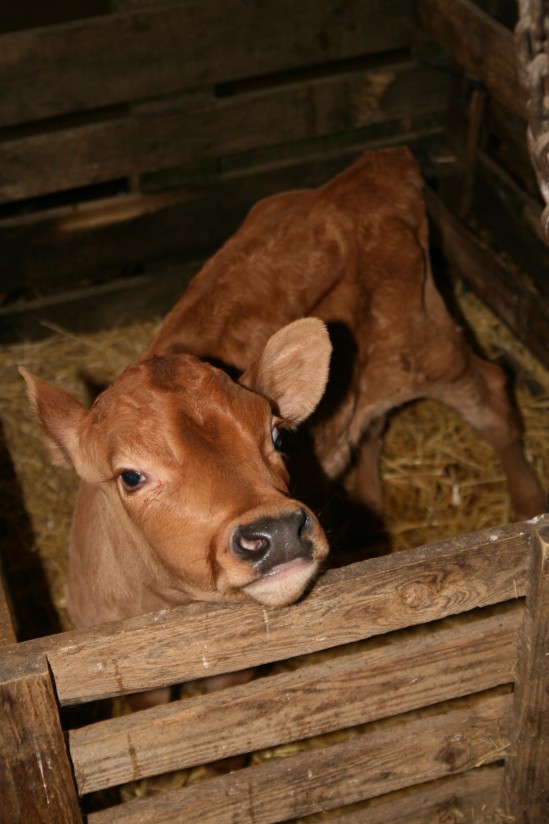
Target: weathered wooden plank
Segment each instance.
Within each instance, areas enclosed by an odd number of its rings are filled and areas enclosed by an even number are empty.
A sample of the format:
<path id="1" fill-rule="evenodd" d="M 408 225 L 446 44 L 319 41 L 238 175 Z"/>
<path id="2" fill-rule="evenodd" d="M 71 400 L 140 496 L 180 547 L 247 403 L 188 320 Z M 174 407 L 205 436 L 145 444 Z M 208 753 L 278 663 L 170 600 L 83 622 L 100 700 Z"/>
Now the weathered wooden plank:
<path id="1" fill-rule="evenodd" d="M 456 0 L 450 3 L 445 0 L 419 0 L 418 4 L 420 25 L 427 35 L 433 38 L 442 49 L 455 60 L 467 76 L 481 83 L 513 112 L 526 118 L 526 98 L 518 77 L 512 32 L 480 8 L 471 0 Z"/>
<path id="2" fill-rule="evenodd" d="M 152 798 L 137 801 L 90 815 L 89 824 L 116 822 L 127 824 L 165 824 L 174 821 L 200 821 L 206 824 L 232 824 L 236 821 L 269 824 L 340 807 L 420 783 L 468 770 L 480 764 L 488 764 L 500 757 L 507 745 L 510 696 L 491 697 L 467 709 L 459 709 L 408 721 L 388 728 L 370 730 L 343 743 L 305 750 L 292 757 L 270 759 L 264 763 Z M 370 822 L 370 809 L 362 820 Z M 401 819 L 384 819 L 392 824 Z"/>
<path id="3" fill-rule="evenodd" d="M 514 713 L 512 717 L 512 747 L 507 760 L 505 770 L 503 800 L 506 811 L 516 821 L 531 824 L 542 824 L 546 823 L 549 806 L 549 783 L 548 776 L 549 754 L 549 537 L 549 525 L 540 528 L 529 575 L 525 618 L 519 646 L 520 653 L 517 670 Z"/>
<path id="4" fill-rule="evenodd" d="M 437 783 L 414 788 L 414 792 L 395 798 L 391 796 L 387 800 L 376 799 L 376 803 L 330 818 L 340 824 L 438 824 L 479 824 L 483 816 L 497 810 L 503 770 L 501 766 L 493 764 L 447 778 L 443 784 Z M 173 791 L 156 797 L 133 802 L 92 814 L 88 818 L 89 824 L 171 824 L 180 814 L 193 809 L 194 799 L 189 793 L 184 799 L 181 792 Z M 213 789 L 212 802 L 217 802 L 220 813 L 219 823 L 240 821 L 244 824 L 245 818 L 229 818 L 233 805 L 230 800 L 235 793 L 229 785 L 235 780 L 222 778 L 208 783 L 207 787 Z M 276 776 L 266 775 L 266 768 L 270 764 L 263 764 L 255 774 L 247 771 L 240 776 L 248 787 L 260 796 L 256 802 L 258 806 Z M 249 807 L 245 805 L 232 813 L 245 815 Z M 199 789 L 206 790 L 206 785 L 197 785 L 195 798 L 199 796 Z M 238 802 L 242 796 L 242 784 L 240 780 Z M 349 799 L 345 798 L 340 803 L 347 804 Z M 272 809 L 267 798 L 268 811 Z"/>
<path id="5" fill-rule="evenodd" d="M 132 115 L 102 122 L 0 142 L 0 200 L 16 200 L 192 163 L 197 159 L 210 158 L 348 131 L 374 124 L 440 111 L 445 107 L 447 78 L 441 73 L 407 61 L 372 69 L 350 72 L 261 92 L 218 98 L 212 93 L 190 94 L 134 111 Z"/>
<path id="6" fill-rule="evenodd" d="M 149 8 L 129 13 L 106 15 L 62 25 L 24 31 L 3 36 L 0 42 L 0 126 L 19 123 L 172 93 L 180 90 L 319 65 L 408 47 L 413 37 L 412 3 L 408 0 L 386 0 L 380 15 L 378 0 L 348 0 L 343 4 L 335 0 L 303 0 L 297 5 L 289 0 L 263 0 L 260 4 L 237 0 L 197 0 L 189 3 Z"/>
<path id="7" fill-rule="evenodd" d="M 71 704 L 237 670 L 312 652 L 434 620 L 479 607 L 514 599 L 524 594 L 524 577 L 529 545 L 528 527 L 523 524 L 495 529 L 387 557 L 374 559 L 326 573 L 308 597 L 298 604 L 279 610 L 266 610 L 255 604 L 194 604 L 96 628 L 21 645 L 21 656 L 30 651 L 47 649 L 61 704 Z"/>
<path id="8" fill-rule="evenodd" d="M 517 609 L 487 619 L 401 640 L 377 649 L 368 649 L 258 680 L 212 694 L 185 699 L 128 716 L 112 719 L 70 732 L 70 748 L 79 790 L 85 793 L 172 770 L 211 762 L 220 758 L 280 745 L 319 734 L 324 734 L 366 723 L 511 682 L 516 658 L 517 632 L 523 610 Z M 342 702 L 342 684 L 346 697 Z"/>
<path id="9" fill-rule="evenodd" d="M 416 786 L 413 793 L 409 793 L 377 803 L 364 809 L 342 814 L 334 819 L 337 824 L 427 824 L 477 824 L 497 812 L 503 771 L 500 765 L 489 765 L 450 778 L 443 782 L 421 788 Z"/>
<path id="10" fill-rule="evenodd" d="M 254 603 L 230 604 L 195 603 L 88 629 L 76 630 L 21 643 L 5 650 L 0 659 L 2 673 L 12 672 L 46 651 L 53 672 L 60 704 L 69 705 L 241 669 L 317 651 L 524 596 L 530 538 L 530 525 L 523 523 L 491 529 L 326 572 L 304 601 L 281 610 L 267 610 Z"/>
<path id="11" fill-rule="evenodd" d="M 526 138 L 527 124 L 525 120 L 512 114 L 509 109 L 492 97 L 488 101 L 484 126 L 488 138 L 487 149 L 491 157 L 505 167 L 508 172 L 532 193 L 538 194 L 539 190 L 528 149 Z"/>
<path id="12" fill-rule="evenodd" d="M 104 278 L 114 271 L 138 271 L 142 264 L 152 264 L 159 259 L 169 260 L 170 255 L 183 254 L 190 257 L 206 243 L 207 231 L 210 226 L 216 239 L 220 236 L 214 220 L 217 216 L 225 226 L 238 193 L 231 190 L 235 187 L 206 185 L 173 192 L 147 195 L 124 195 L 58 208 L 0 221 L 0 236 L 4 241 L 5 255 L 0 263 L 0 291 L 40 288 L 40 284 L 48 284 L 48 290 L 74 285 L 75 272 L 82 281 L 100 271 Z M 222 199 L 226 189 L 230 204 L 226 209 L 224 198 L 218 205 L 209 200 L 217 187 Z M 205 223 L 200 230 L 200 222 L 193 219 L 193 202 Z M 167 252 L 161 252 L 163 243 Z"/>
<path id="13" fill-rule="evenodd" d="M 261 198 L 282 190 L 320 185 L 354 161 L 363 149 L 402 144 L 408 144 L 421 160 L 432 145 L 440 141 L 441 130 L 429 134 L 402 133 L 390 139 L 356 143 L 330 152 L 320 150 L 313 152 L 304 161 L 301 157 L 259 168 L 251 168 L 241 173 L 220 175 L 213 180 L 184 184 L 178 190 L 146 195 L 123 195 L 100 201 L 95 201 L 0 221 L 0 292 L 40 287 L 46 283 L 49 289 L 74 283 L 76 273 L 82 279 L 119 271 L 137 271 L 144 265 L 177 263 L 204 258 L 211 253 L 234 232 L 251 206 Z"/>
<path id="14" fill-rule="evenodd" d="M 164 315 L 172 307 L 200 266 L 199 262 L 177 267 L 166 267 L 162 271 L 145 275 L 116 279 L 106 284 L 64 292 L 47 298 L 42 298 L 12 306 L 0 308 L 0 344 L 21 340 L 30 340 L 43 337 L 56 328 L 82 333 L 108 329 Z"/>
<path id="15" fill-rule="evenodd" d="M 519 277 L 518 271 L 512 268 L 469 231 L 432 190 L 428 189 L 426 195 L 429 214 L 436 227 L 439 243 L 447 259 L 458 270 L 460 275 L 486 303 L 515 333 L 544 364 L 549 365 L 549 350 L 547 336 L 549 317 L 549 302 L 534 290 L 529 283 Z"/>
<path id="16" fill-rule="evenodd" d="M 530 196 L 502 168 L 483 152 L 479 152 L 472 197 L 472 214 L 478 226 L 482 228 L 483 236 L 489 235 L 495 248 L 508 255 L 513 262 L 544 298 L 549 299 L 549 282 L 547 275 L 549 268 L 549 249 L 543 240 L 541 234 L 541 224 L 542 202 Z"/>
<path id="17" fill-rule="evenodd" d="M 0 673 L 0 699 L 2 710 L 0 729 L 0 784 L 2 791 L 0 806 L 0 821 L 9 824 L 20 822 L 31 824 L 55 824 L 82 821 L 76 790 L 62 732 L 51 678 L 45 655 L 8 677 Z"/>

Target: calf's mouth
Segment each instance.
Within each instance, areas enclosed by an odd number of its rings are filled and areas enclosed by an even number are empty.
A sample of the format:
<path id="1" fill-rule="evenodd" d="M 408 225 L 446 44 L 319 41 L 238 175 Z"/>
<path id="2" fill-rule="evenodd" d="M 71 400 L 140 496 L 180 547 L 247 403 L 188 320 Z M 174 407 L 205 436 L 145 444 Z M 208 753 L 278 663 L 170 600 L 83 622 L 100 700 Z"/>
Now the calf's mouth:
<path id="1" fill-rule="evenodd" d="M 294 602 L 300 597 L 315 577 L 328 550 L 326 539 L 318 523 L 310 511 L 300 504 L 293 509 L 276 516 L 266 516 L 235 526 L 229 538 L 229 549 L 234 557 L 250 564 L 256 577 L 251 583 L 242 587 L 243 592 L 263 604 L 271 606 L 283 606 Z"/>

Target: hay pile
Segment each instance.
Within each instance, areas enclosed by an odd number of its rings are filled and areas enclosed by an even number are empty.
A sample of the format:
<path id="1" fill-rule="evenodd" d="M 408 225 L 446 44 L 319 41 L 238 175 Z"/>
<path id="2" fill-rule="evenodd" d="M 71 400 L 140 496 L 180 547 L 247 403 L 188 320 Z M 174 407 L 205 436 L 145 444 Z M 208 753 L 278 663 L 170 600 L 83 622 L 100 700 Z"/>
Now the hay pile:
<path id="1" fill-rule="evenodd" d="M 66 573 L 66 549 L 77 480 L 73 473 L 51 466 L 29 409 L 17 365 L 23 365 L 44 379 L 54 381 L 85 402 L 90 399 L 89 385 L 107 385 L 124 366 L 139 355 L 157 324 L 147 323 L 90 335 L 75 336 L 58 329 L 47 341 L 0 347 L 0 373 L 2 377 L 1 425 L 12 466 L 2 473 L 2 499 L 8 503 L 5 517 L 12 540 L 24 540 L 28 545 L 12 551 L 7 567 L 22 563 L 29 552 L 42 567 L 61 628 L 69 628 L 63 589 Z M 381 466 L 386 498 L 385 518 L 393 547 L 396 551 L 506 522 L 511 518 L 504 478 L 491 448 L 451 411 L 435 401 L 420 401 L 393 413 L 387 433 Z M 492 358 L 504 357 L 517 368 L 514 392 L 524 423 L 526 453 L 544 485 L 549 486 L 549 442 L 546 426 L 549 403 L 549 374 L 472 293 L 463 291 L 457 297 L 461 311 L 485 353 Z M 30 591 L 15 595 L 33 600 L 32 581 L 25 581 Z"/>

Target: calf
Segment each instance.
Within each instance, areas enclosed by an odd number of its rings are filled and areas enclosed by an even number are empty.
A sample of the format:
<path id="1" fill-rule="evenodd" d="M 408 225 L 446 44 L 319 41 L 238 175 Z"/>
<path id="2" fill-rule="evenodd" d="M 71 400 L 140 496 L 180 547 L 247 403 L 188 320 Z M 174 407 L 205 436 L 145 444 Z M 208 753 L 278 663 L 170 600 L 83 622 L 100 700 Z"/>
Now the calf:
<path id="1" fill-rule="evenodd" d="M 319 473 L 335 481 L 355 461 L 354 499 L 377 512 L 382 506 L 377 464 L 384 418 L 389 410 L 417 397 L 437 398 L 459 412 L 496 449 L 507 477 L 516 517 L 529 517 L 543 509 L 543 495 L 521 451 L 518 423 L 507 398 L 502 370 L 474 356 L 452 321 L 432 280 L 428 251 L 428 231 L 419 172 L 407 148 L 367 152 L 354 165 L 321 188 L 275 195 L 257 204 L 236 233 L 197 275 L 136 364 L 129 367 L 97 400 L 89 412 L 66 393 L 24 372 L 32 401 L 56 462 L 74 465 L 82 480 L 72 529 L 69 576 L 69 608 L 75 623 L 87 625 L 187 601 L 253 598 L 264 605 L 287 605 L 299 598 L 313 580 L 328 552 L 325 536 L 311 508 L 289 497 L 289 480 L 279 448 L 280 433 L 304 423 Z M 331 346 L 328 331 L 335 349 L 325 397 Z"/>

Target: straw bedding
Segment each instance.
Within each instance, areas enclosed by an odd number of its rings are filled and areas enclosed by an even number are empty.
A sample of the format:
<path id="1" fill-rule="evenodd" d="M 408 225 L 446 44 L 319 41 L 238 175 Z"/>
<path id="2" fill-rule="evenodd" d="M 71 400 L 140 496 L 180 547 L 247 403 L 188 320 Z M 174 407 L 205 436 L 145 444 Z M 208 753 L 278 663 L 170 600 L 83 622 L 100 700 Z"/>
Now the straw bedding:
<path id="1" fill-rule="evenodd" d="M 89 385 L 106 385 L 123 367 L 139 355 L 157 324 L 147 323 L 78 337 L 56 328 L 50 338 L 39 343 L 19 344 L 0 348 L 0 372 L 2 380 L 0 421 L 5 442 L 1 488 L 7 537 L 5 564 L 20 614 L 25 622 L 22 637 L 70 628 L 64 593 L 67 560 L 66 549 L 77 480 L 73 473 L 51 467 L 26 400 L 23 382 L 16 370 L 21 364 L 45 379 L 54 381 L 85 402 L 91 398 Z M 504 478 L 492 450 L 460 418 L 437 402 L 419 401 L 392 414 L 381 461 L 385 500 L 385 518 L 393 552 L 507 522 L 510 516 Z M 486 356 L 502 359 L 514 367 L 513 392 L 523 420 L 525 452 L 543 484 L 549 487 L 549 441 L 546 422 L 549 409 L 549 374 L 472 293 L 459 286 L 455 297 L 459 310 Z M 161 778 L 154 788 L 165 789 L 203 777 L 201 768 L 194 771 Z M 151 782 L 140 782 L 139 787 L 128 788 L 123 795 L 130 797 L 152 791 Z M 261 759 L 286 754 L 285 747 L 255 756 Z"/>

